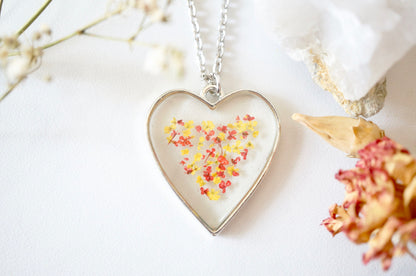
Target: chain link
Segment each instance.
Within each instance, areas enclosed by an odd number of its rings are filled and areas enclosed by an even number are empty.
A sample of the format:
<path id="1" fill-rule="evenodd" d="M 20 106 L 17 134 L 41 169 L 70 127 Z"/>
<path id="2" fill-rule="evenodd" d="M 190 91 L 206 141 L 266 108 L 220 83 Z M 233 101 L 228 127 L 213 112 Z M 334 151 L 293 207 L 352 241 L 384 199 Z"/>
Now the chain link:
<path id="1" fill-rule="evenodd" d="M 219 32 L 217 42 L 217 51 L 214 64 L 213 65 L 212 73 L 209 72 L 206 67 L 206 61 L 203 50 L 203 44 L 200 32 L 200 27 L 197 18 L 197 14 L 195 5 L 194 0 L 188 0 L 188 4 L 190 12 L 191 20 L 193 28 L 195 43 L 197 50 L 197 55 L 200 67 L 200 71 L 201 77 L 208 85 L 215 85 L 219 90 L 219 76 L 221 72 L 222 68 L 222 63 L 224 52 L 224 44 L 226 33 L 226 27 L 228 20 L 228 16 L 227 16 L 229 4 L 230 0 L 223 0 L 221 10 L 221 14 L 219 26 L 218 30 Z"/>

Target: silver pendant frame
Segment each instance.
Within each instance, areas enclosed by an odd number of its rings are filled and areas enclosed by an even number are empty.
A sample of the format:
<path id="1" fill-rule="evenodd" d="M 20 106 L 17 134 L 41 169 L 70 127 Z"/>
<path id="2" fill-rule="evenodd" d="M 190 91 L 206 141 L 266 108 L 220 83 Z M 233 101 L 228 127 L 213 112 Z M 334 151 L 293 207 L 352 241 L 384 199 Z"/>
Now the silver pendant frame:
<path id="1" fill-rule="evenodd" d="M 175 193 L 183 203 L 209 232 L 214 236 L 221 232 L 229 222 L 252 195 L 264 177 L 269 168 L 273 158 L 275 155 L 280 138 L 281 132 L 280 118 L 279 117 L 275 107 L 264 96 L 257 92 L 249 90 L 239 90 L 226 95 L 219 93 L 217 101 L 209 102 L 206 97 L 206 93 L 210 90 L 206 88 L 201 94 L 200 96 L 185 90 L 173 90 L 166 93 L 159 97 L 155 103 L 152 106 L 148 115 L 146 124 L 147 128 L 147 137 L 154 157 L 160 169 L 166 180 Z M 162 167 L 153 145 L 150 134 L 150 121 L 155 110 L 165 99 L 176 94 L 183 94 L 194 98 L 195 99 L 200 101 L 212 110 L 215 110 L 217 106 L 223 102 L 231 100 L 237 95 L 246 94 L 253 95 L 260 98 L 269 106 L 272 111 L 277 123 L 278 123 L 276 136 L 274 142 L 273 148 L 268 157 L 265 165 L 255 181 L 248 191 L 217 228 L 211 228 L 206 221 L 205 222 L 180 193 Z"/>

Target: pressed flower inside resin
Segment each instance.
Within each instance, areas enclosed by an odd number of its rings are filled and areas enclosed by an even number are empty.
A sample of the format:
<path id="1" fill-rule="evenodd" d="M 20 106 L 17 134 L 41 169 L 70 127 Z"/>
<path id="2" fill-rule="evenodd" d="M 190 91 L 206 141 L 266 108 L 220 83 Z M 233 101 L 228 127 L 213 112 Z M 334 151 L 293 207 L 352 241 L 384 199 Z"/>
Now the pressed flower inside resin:
<path id="1" fill-rule="evenodd" d="M 258 93 L 252 91 L 242 90 L 228 95 L 219 99 L 216 103 L 211 103 L 196 95 L 185 91 L 172 91 L 163 96 L 156 102 L 149 115 L 148 128 L 148 136 L 155 158 L 165 178 L 178 197 L 203 225 L 213 234 L 217 234 L 229 221 L 252 194 L 263 177 L 268 168 L 277 146 L 280 131 L 279 120 L 276 112 L 268 101 Z M 155 185 L 161 185 L 155 174 Z"/>
<path id="2" fill-rule="evenodd" d="M 164 129 L 164 133 L 167 134 L 167 143 L 173 147 L 178 148 L 178 152 L 183 156 L 179 163 L 183 169 L 184 173 L 194 178 L 195 186 L 199 186 L 200 194 L 205 196 L 210 200 L 217 200 L 230 189 L 235 178 L 239 176 L 239 163 L 247 160 L 249 151 L 255 147 L 253 141 L 259 134 L 257 127 L 257 122 L 253 116 L 247 114 L 241 118 L 236 116 L 235 121 L 224 124 L 215 125 L 211 120 L 203 121 L 199 124 L 195 124 L 193 120 L 186 121 L 179 119 L 173 118 L 169 124 Z"/>

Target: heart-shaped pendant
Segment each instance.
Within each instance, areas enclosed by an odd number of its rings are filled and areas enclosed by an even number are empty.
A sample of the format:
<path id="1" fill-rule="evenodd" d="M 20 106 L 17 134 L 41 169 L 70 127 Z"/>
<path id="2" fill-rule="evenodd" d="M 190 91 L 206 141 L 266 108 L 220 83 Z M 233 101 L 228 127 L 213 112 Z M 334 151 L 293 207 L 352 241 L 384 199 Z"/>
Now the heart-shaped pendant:
<path id="1" fill-rule="evenodd" d="M 152 107 L 147 121 L 148 137 L 155 158 L 166 179 L 177 195 L 201 223 L 214 235 L 220 232 L 252 194 L 268 169 L 273 156 L 276 150 L 280 134 L 280 122 L 276 111 L 270 102 L 257 92 L 246 90 L 238 91 L 225 96 L 216 98 L 212 103 L 205 93 L 203 98 L 190 92 L 177 90 L 162 95 Z"/>

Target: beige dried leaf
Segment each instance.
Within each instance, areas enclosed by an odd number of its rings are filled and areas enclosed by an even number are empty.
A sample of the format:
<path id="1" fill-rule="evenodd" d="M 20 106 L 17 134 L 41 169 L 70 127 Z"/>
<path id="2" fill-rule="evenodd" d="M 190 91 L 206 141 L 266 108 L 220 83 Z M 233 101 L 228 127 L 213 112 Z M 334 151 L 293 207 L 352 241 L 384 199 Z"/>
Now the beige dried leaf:
<path id="1" fill-rule="evenodd" d="M 382 130 L 375 124 L 362 118 L 354 119 L 355 118 L 337 116 L 315 117 L 296 113 L 292 115 L 292 119 L 303 124 L 312 130 L 333 146 L 347 153 L 351 157 L 358 157 L 358 151 L 374 140 L 384 137 L 384 131 Z"/>

